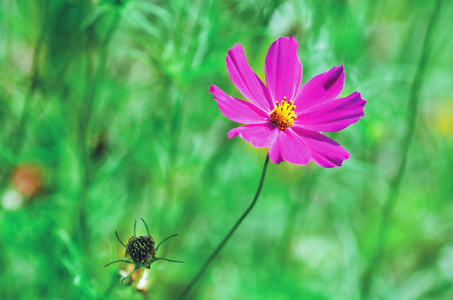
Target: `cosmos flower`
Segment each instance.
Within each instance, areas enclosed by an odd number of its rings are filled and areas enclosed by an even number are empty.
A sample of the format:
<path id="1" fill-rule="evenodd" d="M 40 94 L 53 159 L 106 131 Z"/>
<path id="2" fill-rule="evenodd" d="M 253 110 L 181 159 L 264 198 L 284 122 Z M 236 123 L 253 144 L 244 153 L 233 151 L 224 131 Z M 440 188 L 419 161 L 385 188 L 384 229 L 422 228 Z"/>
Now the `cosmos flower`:
<path id="1" fill-rule="evenodd" d="M 257 148 L 269 147 L 269 157 L 272 162 L 277 163 L 284 161 L 294 164 L 306 165 L 311 159 L 321 166 L 329 168 L 342 165 L 343 161 L 349 158 L 349 153 L 335 141 L 320 133 L 339 131 L 358 121 L 364 115 L 363 110 L 366 101 L 362 99 L 360 93 L 355 92 L 345 97 L 337 99 L 343 88 L 345 75 L 343 66 L 338 66 L 316 76 L 301 86 L 302 66 L 297 54 L 298 42 L 292 37 L 280 37 L 271 46 L 267 54 L 265 62 L 265 75 L 267 87 L 249 66 L 241 45 L 235 44 L 233 48 L 229 50 L 226 59 L 227 70 L 231 80 L 238 90 L 249 102 L 229 96 L 216 86 L 212 85 L 209 90 L 214 96 L 220 110 L 226 117 L 236 122 L 248 125 L 235 128 L 228 132 L 228 138 L 239 136 Z"/>

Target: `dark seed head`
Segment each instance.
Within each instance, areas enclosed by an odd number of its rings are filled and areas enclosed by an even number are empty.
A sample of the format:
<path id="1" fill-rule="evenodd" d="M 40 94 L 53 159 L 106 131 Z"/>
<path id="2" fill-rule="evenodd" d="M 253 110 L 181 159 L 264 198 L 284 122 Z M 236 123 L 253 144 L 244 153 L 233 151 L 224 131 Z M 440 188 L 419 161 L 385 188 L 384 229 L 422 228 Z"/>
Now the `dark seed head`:
<path id="1" fill-rule="evenodd" d="M 151 236 L 142 236 L 138 237 L 132 236 L 129 240 L 127 246 L 126 253 L 126 257 L 130 255 L 134 263 L 145 265 L 143 266 L 148 266 L 155 260 L 156 256 L 155 247 L 154 248 L 155 242 Z"/>

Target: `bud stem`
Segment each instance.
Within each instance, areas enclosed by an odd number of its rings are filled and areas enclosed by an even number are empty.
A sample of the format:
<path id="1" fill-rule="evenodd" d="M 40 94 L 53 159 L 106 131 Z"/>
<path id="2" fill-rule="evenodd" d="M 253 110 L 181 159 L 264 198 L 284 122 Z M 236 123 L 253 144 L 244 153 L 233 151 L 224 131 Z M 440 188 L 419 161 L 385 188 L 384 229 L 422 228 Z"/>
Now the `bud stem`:
<path id="1" fill-rule="evenodd" d="M 236 230 L 245 218 L 250 212 L 256 203 L 261 191 L 263 185 L 266 172 L 269 161 L 269 157 L 267 154 L 263 169 L 259 185 L 257 191 L 253 200 L 249 206 L 246 210 L 237 221 L 223 240 L 211 255 L 184 291 L 180 298 L 180 299 L 184 299 L 188 294 L 192 288 L 198 281 L 212 262 L 216 257 L 217 255 L 222 249 L 226 243 Z"/>

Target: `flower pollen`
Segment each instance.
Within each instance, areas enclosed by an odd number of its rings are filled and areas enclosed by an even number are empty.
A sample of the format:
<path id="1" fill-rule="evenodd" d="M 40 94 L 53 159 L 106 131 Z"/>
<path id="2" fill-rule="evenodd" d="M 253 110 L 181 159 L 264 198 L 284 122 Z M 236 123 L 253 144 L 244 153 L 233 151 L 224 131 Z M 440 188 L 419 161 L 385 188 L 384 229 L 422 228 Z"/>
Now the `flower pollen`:
<path id="1" fill-rule="evenodd" d="M 286 101 L 286 97 L 283 97 L 283 99 L 280 104 L 276 101 L 277 106 L 276 107 L 270 114 L 271 118 L 271 122 L 279 127 L 280 130 L 284 130 L 292 126 L 297 116 L 294 115 L 294 109 L 297 107 L 293 104 L 292 100 Z"/>

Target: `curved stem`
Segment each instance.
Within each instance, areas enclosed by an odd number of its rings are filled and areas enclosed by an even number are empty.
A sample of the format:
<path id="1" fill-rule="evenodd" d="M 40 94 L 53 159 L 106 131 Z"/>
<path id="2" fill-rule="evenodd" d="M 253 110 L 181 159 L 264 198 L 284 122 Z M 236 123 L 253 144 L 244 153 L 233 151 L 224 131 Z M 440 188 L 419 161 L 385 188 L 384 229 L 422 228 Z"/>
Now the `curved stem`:
<path id="1" fill-rule="evenodd" d="M 127 249 L 126 245 L 121 241 L 118 235 L 117 231 L 115 231 L 116 236 L 118 240 L 124 247 L 125 248 Z"/>
<path id="2" fill-rule="evenodd" d="M 172 260 L 164 258 L 157 257 L 155 260 L 155 261 L 162 260 L 171 262 L 180 263 L 185 263 L 182 261 Z"/>
<path id="3" fill-rule="evenodd" d="M 236 230 L 253 208 L 256 203 L 261 191 L 263 184 L 267 168 L 269 161 L 269 156 L 266 156 L 266 158 L 258 188 L 254 198 L 249 206 L 246 210 L 237 221 L 219 245 L 214 251 L 187 287 L 181 296 L 181 299 L 185 298 L 201 277 L 215 258 L 225 245 L 226 243 Z"/>
<path id="4" fill-rule="evenodd" d="M 116 260 L 118 261 L 114 261 L 105 265 L 104 267 L 106 267 L 110 265 L 115 263 L 122 262 L 131 264 L 135 264 L 134 263 L 126 260 Z"/>
<path id="5" fill-rule="evenodd" d="M 138 237 L 136 235 L 136 226 L 137 220 L 135 220 L 134 225 L 134 237 Z"/>
<path id="6" fill-rule="evenodd" d="M 155 251 L 157 252 L 159 248 L 164 242 L 173 237 L 178 236 L 178 234 L 173 234 L 175 235 L 172 235 L 166 238 L 157 245 L 159 246 L 157 246 Z"/>
<path id="7" fill-rule="evenodd" d="M 147 235 L 149 236 L 150 234 L 149 235 L 149 230 L 147 225 L 143 218 L 140 218 L 144 224 L 147 231 Z"/>
<path id="8" fill-rule="evenodd" d="M 135 267 L 133 271 L 128 275 L 121 280 L 121 282 L 122 284 L 124 280 L 128 278 L 138 269 L 139 269 L 139 267 L 135 265 Z"/>

